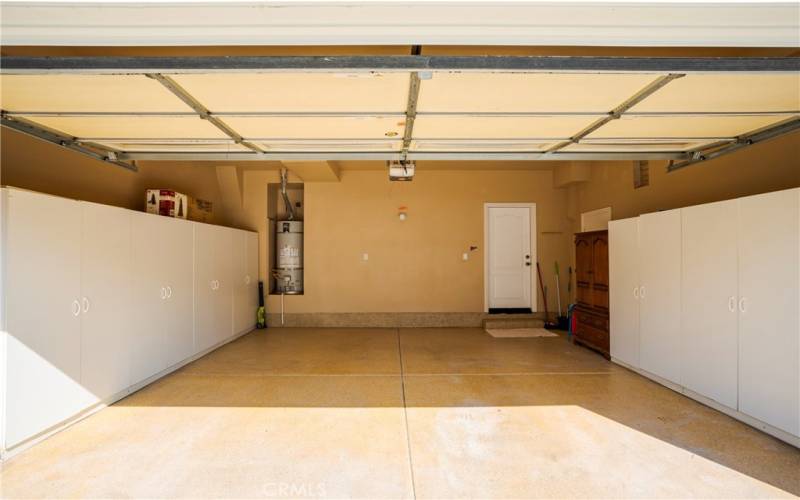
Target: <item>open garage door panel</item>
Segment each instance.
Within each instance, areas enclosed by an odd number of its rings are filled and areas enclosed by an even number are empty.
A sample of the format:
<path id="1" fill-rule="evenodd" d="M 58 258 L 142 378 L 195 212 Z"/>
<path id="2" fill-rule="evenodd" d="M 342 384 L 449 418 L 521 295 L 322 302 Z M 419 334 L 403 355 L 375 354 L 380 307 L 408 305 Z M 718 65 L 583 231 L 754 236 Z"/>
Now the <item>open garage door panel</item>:
<path id="1" fill-rule="evenodd" d="M 665 72 L 652 69 L 659 61 L 650 60 L 646 70 L 582 69 L 518 69 L 525 58 L 503 58 L 511 68 L 435 69 L 444 63 L 428 58 L 431 69 L 336 67 L 336 58 L 329 58 L 319 67 L 250 69 L 202 68 L 158 71 L 85 68 L 78 62 L 66 70 L 5 69 L 1 70 L 3 125 L 51 140 L 87 148 L 126 163 L 136 159 L 249 160 L 312 158 L 341 159 L 670 159 L 681 163 L 727 148 L 800 128 L 800 64 L 782 59 L 773 69 L 768 62 L 751 70 L 729 65 L 703 72 L 702 60 L 694 60 L 696 71 L 669 71 L 676 63 L 664 64 Z"/>

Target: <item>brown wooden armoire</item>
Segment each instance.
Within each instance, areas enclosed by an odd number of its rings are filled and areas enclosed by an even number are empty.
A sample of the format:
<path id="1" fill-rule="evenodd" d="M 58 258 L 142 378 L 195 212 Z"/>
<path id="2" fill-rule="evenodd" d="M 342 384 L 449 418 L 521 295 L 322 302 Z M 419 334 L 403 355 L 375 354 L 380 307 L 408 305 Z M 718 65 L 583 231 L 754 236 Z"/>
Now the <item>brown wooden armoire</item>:
<path id="1" fill-rule="evenodd" d="M 573 333 L 573 341 L 598 351 L 607 357 L 610 357 L 609 324 L 609 284 L 608 231 L 593 231 L 576 234 L 575 241 L 576 267 L 576 305 L 574 311 L 576 318 L 576 327 Z"/>

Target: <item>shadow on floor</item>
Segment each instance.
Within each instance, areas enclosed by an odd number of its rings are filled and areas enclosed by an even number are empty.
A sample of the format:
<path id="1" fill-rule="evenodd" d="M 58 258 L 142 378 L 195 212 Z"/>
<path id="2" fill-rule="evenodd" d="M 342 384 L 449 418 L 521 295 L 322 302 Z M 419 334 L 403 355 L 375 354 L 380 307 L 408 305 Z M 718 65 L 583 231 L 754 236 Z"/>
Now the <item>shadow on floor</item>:
<path id="1" fill-rule="evenodd" d="M 413 432 L 414 418 L 429 409 L 443 414 L 448 409 L 464 409 L 453 418 L 473 419 L 484 408 L 583 409 L 585 413 L 551 411 L 546 418 L 564 420 L 540 422 L 532 412 L 529 431 L 546 427 L 552 432 L 593 432 L 619 436 L 619 425 L 800 495 L 800 450 L 609 362 L 597 354 L 569 343 L 565 338 L 496 339 L 477 329 L 273 329 L 250 334 L 123 400 L 115 407 L 340 408 L 344 409 L 405 408 Z M 593 416 L 586 422 L 586 412 Z"/>

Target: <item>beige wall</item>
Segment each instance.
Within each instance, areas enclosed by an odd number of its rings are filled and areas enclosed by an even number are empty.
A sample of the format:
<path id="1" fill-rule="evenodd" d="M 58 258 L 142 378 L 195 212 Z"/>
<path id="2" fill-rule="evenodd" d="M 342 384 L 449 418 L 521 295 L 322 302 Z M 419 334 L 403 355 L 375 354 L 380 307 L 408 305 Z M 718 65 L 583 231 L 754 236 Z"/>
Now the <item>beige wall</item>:
<path id="1" fill-rule="evenodd" d="M 7 185 L 73 198 L 87 200 L 137 210 L 144 210 L 145 190 L 149 188 L 171 188 L 212 202 L 215 209 L 213 223 L 224 223 L 226 215 L 221 212 L 220 193 L 214 167 L 174 163 L 162 165 L 140 161 L 138 173 L 92 159 L 6 128 L 2 128 L 0 138 L 0 183 Z"/>
<path id="2" fill-rule="evenodd" d="M 639 189 L 633 189 L 633 167 L 631 162 L 599 162 L 593 165 L 590 182 L 574 185 L 569 188 L 570 214 L 575 230 L 579 229 L 579 213 L 611 205 L 613 219 L 632 217 L 645 213 L 705 203 L 800 186 L 800 131 L 767 142 L 751 146 L 736 153 L 698 164 L 670 173 L 666 173 L 666 162 L 650 162 L 650 185 Z"/>
<path id="3" fill-rule="evenodd" d="M 666 162 L 650 162 L 650 186 L 633 189 L 633 166 L 631 162 L 597 162 L 592 165 L 590 182 L 574 184 L 567 188 L 568 196 L 568 215 L 573 231 L 580 231 L 580 213 L 610 206 L 613 220 L 633 217 L 646 213 L 689 206 L 796 187 L 800 186 L 800 131 L 773 140 L 752 146 L 732 154 L 690 166 L 671 173 L 666 172 Z M 573 248 L 571 259 L 573 267 L 575 262 Z"/>
<path id="4" fill-rule="evenodd" d="M 650 187 L 634 190 L 631 163 L 595 163 L 591 169 L 591 181 L 559 189 L 553 187 L 552 171 L 545 164 L 503 163 L 419 163 L 416 179 L 410 183 L 390 183 L 381 163 L 341 163 L 341 182 L 305 183 L 306 255 L 306 295 L 287 298 L 287 312 L 480 312 L 483 308 L 483 203 L 488 202 L 537 202 L 538 251 L 549 293 L 551 309 L 554 301 L 553 262 L 557 259 L 564 269 L 572 259 L 572 232 L 579 228 L 579 213 L 611 205 L 614 218 L 800 186 L 800 133 L 751 147 L 735 154 L 666 175 L 663 164 L 652 163 Z M 146 187 L 171 187 L 215 203 L 215 222 L 259 231 L 261 240 L 260 278 L 267 280 L 267 183 L 278 182 L 277 164 L 247 164 L 238 167 L 243 193 L 241 210 L 223 211 L 215 164 L 142 163 L 138 174 L 104 164 L 3 128 L 0 183 L 140 210 Z M 409 220 L 400 223 L 396 214 L 399 206 L 408 206 Z M 479 247 L 465 263 L 460 256 L 471 244 Z M 278 297 L 269 297 L 268 307 L 276 312 Z M 363 252 L 369 253 L 369 262 L 360 260 Z M 290 182 L 301 181 L 293 175 Z"/>
<path id="5" fill-rule="evenodd" d="M 385 169 L 364 170 L 358 165 L 342 163 L 341 182 L 305 183 L 305 295 L 286 298 L 287 312 L 481 312 L 484 306 L 483 271 L 484 262 L 483 203 L 488 202 L 533 202 L 537 204 L 538 252 L 544 268 L 549 273 L 556 258 L 564 265 L 568 260 L 571 235 L 567 233 L 566 192 L 552 188 L 552 173 L 548 170 L 509 171 L 475 170 L 464 172 L 430 169 L 420 162 L 414 182 L 389 182 Z M 246 171 L 245 176 L 245 209 L 250 225 L 262 233 L 262 245 L 266 244 L 266 231 L 267 183 L 279 180 L 276 172 Z M 408 219 L 402 223 L 397 216 L 399 206 L 408 206 Z M 479 247 L 465 263 L 460 256 L 472 245 Z M 279 306 L 279 297 L 269 297 L 267 307 L 274 312 Z M 262 280 L 266 278 L 267 256 L 262 254 L 261 267 Z M 369 253 L 369 261 L 362 261 L 362 253 Z M 551 285 L 550 300 L 555 297 Z"/>

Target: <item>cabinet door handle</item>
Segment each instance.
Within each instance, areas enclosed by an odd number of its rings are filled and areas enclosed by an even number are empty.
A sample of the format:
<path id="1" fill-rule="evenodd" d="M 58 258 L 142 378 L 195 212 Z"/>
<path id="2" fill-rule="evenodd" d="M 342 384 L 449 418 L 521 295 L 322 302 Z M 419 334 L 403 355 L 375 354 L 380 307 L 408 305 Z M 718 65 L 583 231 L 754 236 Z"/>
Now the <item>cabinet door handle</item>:
<path id="1" fill-rule="evenodd" d="M 645 288 L 646 287 L 642 286 L 639 289 L 639 294 L 640 298 L 644 299 L 645 297 Z"/>
<path id="2" fill-rule="evenodd" d="M 730 296 L 728 303 L 728 307 L 730 312 L 735 312 L 736 310 L 736 297 L 734 296 Z"/>
<path id="3" fill-rule="evenodd" d="M 213 290 L 217 289 L 215 287 L 215 280 L 211 280 L 210 283 L 210 288 Z"/>
<path id="4" fill-rule="evenodd" d="M 87 297 L 83 297 L 82 300 L 82 305 L 83 305 L 82 309 L 83 313 L 87 313 L 89 312 L 90 304 L 89 300 Z"/>
<path id="5" fill-rule="evenodd" d="M 163 287 L 161 287 L 161 298 L 162 300 L 166 299 L 166 289 Z"/>
<path id="6" fill-rule="evenodd" d="M 244 281 L 246 285 L 249 285 L 251 281 L 251 279 L 249 275 L 246 275 Z"/>
<path id="7" fill-rule="evenodd" d="M 739 299 L 739 304 L 738 304 L 740 312 L 745 313 L 746 311 L 746 299 L 747 298 L 743 297 Z"/>
<path id="8" fill-rule="evenodd" d="M 170 286 L 167 286 L 167 293 L 166 297 L 169 298 L 173 297 L 172 296 L 172 290 Z"/>
<path id="9" fill-rule="evenodd" d="M 215 290 L 219 290 L 220 286 L 220 284 L 219 280 L 215 280 Z"/>
<path id="10" fill-rule="evenodd" d="M 634 287 L 633 290 L 633 295 L 637 300 L 639 297 L 639 287 Z"/>
<path id="11" fill-rule="evenodd" d="M 75 317 L 79 315 L 81 310 L 81 306 L 78 300 L 74 300 L 72 304 L 72 313 Z"/>

